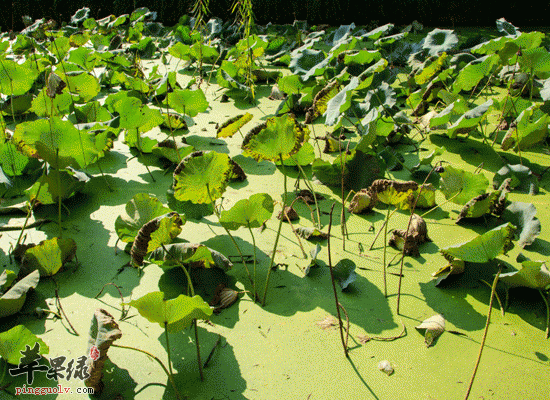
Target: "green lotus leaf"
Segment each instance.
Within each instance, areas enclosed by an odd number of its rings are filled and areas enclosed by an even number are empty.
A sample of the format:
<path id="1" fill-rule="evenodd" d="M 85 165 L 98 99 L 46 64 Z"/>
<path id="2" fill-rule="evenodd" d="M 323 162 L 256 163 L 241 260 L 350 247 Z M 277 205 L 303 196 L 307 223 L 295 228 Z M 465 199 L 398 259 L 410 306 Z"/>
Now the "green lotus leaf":
<path id="1" fill-rule="evenodd" d="M 34 348 L 37 343 L 39 347 L 39 354 L 48 354 L 49 348 L 44 341 L 31 332 L 29 329 L 22 325 L 17 325 L 9 330 L 0 333 L 0 356 L 11 365 L 19 365 L 22 357 L 21 351 L 23 351 Z"/>
<path id="2" fill-rule="evenodd" d="M 540 74 L 550 72 L 550 54 L 545 48 L 541 47 L 523 50 L 522 49 L 521 57 L 519 57 L 519 64 L 522 70 L 529 73 L 533 73 L 538 76 Z"/>
<path id="3" fill-rule="evenodd" d="M 283 161 L 284 166 L 294 166 L 298 165 L 303 166 L 310 165 L 315 159 L 315 150 L 312 144 L 306 141 L 302 146 L 297 153 L 293 155 L 289 158 Z M 275 162 L 278 166 L 281 164 L 279 160 Z"/>
<path id="4" fill-rule="evenodd" d="M 37 71 L 10 60 L 3 59 L 0 70 L 0 93 L 10 96 L 15 96 L 22 95 L 29 91 L 38 76 L 38 72 Z"/>
<path id="5" fill-rule="evenodd" d="M 229 182 L 229 178 L 233 168 L 230 162 L 230 157 L 226 154 L 214 152 L 195 152 L 183 160 L 174 171 L 174 197 L 180 201 L 189 201 L 200 204 L 205 203 L 211 203 L 222 196 Z"/>
<path id="6" fill-rule="evenodd" d="M 22 262 L 22 268 L 31 271 L 38 269 L 41 276 L 51 276 L 57 273 L 64 264 L 70 261 L 75 257 L 77 246 L 75 241 L 70 238 L 59 238 L 55 237 L 41 242 L 37 245 L 26 250 Z"/>
<path id="7" fill-rule="evenodd" d="M 139 231 L 144 224 L 155 218 L 169 213 L 171 210 L 163 205 L 157 198 L 152 195 L 144 193 L 138 193 L 125 205 L 125 213 L 116 218 L 115 225 L 115 230 L 119 238 L 123 242 L 129 243 L 133 242 Z"/>
<path id="8" fill-rule="evenodd" d="M 283 92 L 287 94 L 300 94 L 306 85 L 299 75 L 288 75 L 280 78 L 277 82 L 279 89 Z"/>
<path id="9" fill-rule="evenodd" d="M 201 89 L 193 90 L 187 90 L 189 89 L 181 90 L 177 89 L 172 92 L 167 94 L 167 102 L 168 106 L 176 111 L 187 115 L 193 117 L 204 111 L 208 108 L 208 102 L 202 90 Z"/>
<path id="10" fill-rule="evenodd" d="M 542 290 L 548 289 L 550 285 L 550 272 L 545 264 L 546 263 L 527 260 L 522 262 L 522 270 L 506 273 L 502 273 L 499 278 L 499 280 L 505 283 L 509 287 L 525 287 Z"/>
<path id="11" fill-rule="evenodd" d="M 392 35 L 383 37 L 375 41 L 375 46 L 380 47 L 388 46 L 403 39 L 407 36 L 408 36 L 408 32 L 403 32 L 396 34 Z"/>
<path id="12" fill-rule="evenodd" d="M 173 112 L 167 113 L 162 113 L 163 121 L 161 127 L 173 130 L 188 130 L 188 125 L 185 116 Z"/>
<path id="13" fill-rule="evenodd" d="M 180 201 L 174 198 L 174 190 L 171 188 L 167 190 L 167 203 L 170 208 L 180 213 L 185 215 L 187 219 L 199 220 L 205 216 L 212 215 L 214 212 L 213 203 L 206 203 L 196 204 L 190 201 Z"/>
<path id="14" fill-rule="evenodd" d="M 370 186 L 376 179 L 382 178 L 385 168 L 383 161 L 376 155 L 363 152 L 359 150 L 352 150 L 348 154 L 344 152 L 341 156 L 336 157 L 332 164 L 330 162 L 319 159 L 315 159 L 312 166 L 315 177 L 328 186 L 340 186 L 342 179 L 342 166 L 341 160 L 343 160 L 344 184 L 345 188 L 357 191 Z"/>
<path id="15" fill-rule="evenodd" d="M 457 204 L 464 205 L 471 199 L 476 196 L 484 194 L 489 184 L 487 178 L 481 174 L 474 174 L 470 172 L 450 166 L 446 166 L 444 172 L 439 173 L 441 177 L 440 188 L 446 198 Z"/>
<path id="16" fill-rule="evenodd" d="M 375 89 L 369 90 L 365 98 L 365 103 L 369 105 L 369 108 L 377 108 L 380 112 L 384 109 L 393 107 L 396 103 L 395 91 L 393 89 L 387 82 L 383 82 L 375 88 Z"/>
<path id="17" fill-rule="evenodd" d="M 156 155 L 167 159 L 173 163 L 176 164 L 183 159 L 189 155 L 194 151 L 194 147 L 189 145 L 183 144 L 179 145 L 170 139 L 164 141 L 154 145 L 151 152 Z"/>
<path id="18" fill-rule="evenodd" d="M 281 116 L 268 118 L 264 128 L 262 124 L 260 131 L 256 128 L 248 133 L 242 143 L 243 154 L 252 157 L 258 161 L 265 160 L 276 161 L 282 159 L 284 160 L 297 153 L 303 143 L 307 141 L 309 137 L 309 129 L 303 126 L 292 116 L 287 113 Z"/>
<path id="19" fill-rule="evenodd" d="M 13 141 L 22 153 L 30 157 L 39 158 L 48 162 L 53 168 L 61 169 L 71 166 L 78 169 L 83 168 L 97 159 L 98 152 L 93 141 L 88 135 L 78 131 L 70 121 L 64 121 L 57 117 L 52 116 L 49 120 L 43 119 L 17 124 L 13 138 Z"/>
<path id="20" fill-rule="evenodd" d="M 120 127 L 132 131 L 131 133 L 135 134 L 136 129 L 141 133 L 146 132 L 161 124 L 163 122 L 163 118 L 159 110 L 149 108 L 138 99 L 134 97 L 127 97 L 115 102 L 113 106 L 114 110 L 120 114 Z"/>
<path id="21" fill-rule="evenodd" d="M 88 71 L 92 71 L 100 59 L 97 53 L 90 49 L 81 45 L 81 46 L 71 50 L 67 59 L 67 61 L 78 65 L 82 67 Z M 85 37 L 86 41 L 89 39 Z"/>
<path id="22" fill-rule="evenodd" d="M 291 56 L 291 60 L 289 65 L 289 69 L 295 74 L 299 74 L 303 75 L 307 73 L 311 70 L 317 65 L 325 60 L 325 53 L 320 50 L 309 49 L 305 49 L 297 53 L 293 53 Z"/>
<path id="23" fill-rule="evenodd" d="M 489 261 L 501 254 L 506 254 L 513 246 L 512 242 L 516 229 L 511 223 L 507 223 L 491 230 L 467 242 L 445 248 L 439 250 L 447 260 L 458 259 L 468 262 L 479 263 L 484 263 Z"/>
<path id="24" fill-rule="evenodd" d="M 423 165 L 430 165 L 434 159 L 434 158 L 439 156 L 443 154 L 446 150 L 446 148 L 442 146 L 442 147 L 435 146 L 435 149 L 428 154 L 419 158 L 419 163 L 411 168 L 411 171 L 415 171 L 419 169 Z"/>
<path id="25" fill-rule="evenodd" d="M 233 266 L 229 259 L 219 252 L 201 244 L 185 243 L 174 243 L 164 246 L 168 252 L 163 248 L 159 248 L 152 252 L 149 258 L 150 261 L 157 264 L 163 269 L 167 269 L 183 265 L 195 268 L 207 268 L 216 267 L 226 272 L 230 270 Z"/>
<path id="26" fill-rule="evenodd" d="M 89 102 L 84 105 L 75 107 L 75 115 L 78 122 L 85 123 L 104 122 L 109 121 L 113 119 L 113 117 L 109 111 L 97 101 L 92 101 L 94 102 Z M 55 100 L 62 96 L 56 96 Z"/>
<path id="27" fill-rule="evenodd" d="M 158 291 L 149 293 L 138 299 L 125 304 L 136 308 L 142 316 L 151 322 L 158 323 L 163 329 L 166 325 L 167 332 L 178 332 L 191 325 L 194 319 L 208 319 L 212 314 L 212 310 L 208 304 L 198 295 L 191 297 L 180 294 L 177 298 L 165 301 L 163 292 Z"/>
<path id="28" fill-rule="evenodd" d="M 238 130 L 252 119 L 252 114 L 248 113 L 240 114 L 227 120 L 218 128 L 217 133 L 218 138 L 232 137 Z"/>
<path id="29" fill-rule="evenodd" d="M 0 276 L 0 293 L 5 293 L 17 278 L 17 274 L 14 272 L 10 270 L 5 269 Z"/>
<path id="30" fill-rule="evenodd" d="M 348 85 L 347 84 L 344 88 L 328 101 L 324 115 L 326 116 L 325 124 L 329 126 L 335 125 L 339 118 L 342 113 L 348 110 L 351 105 L 351 99 L 355 89 L 359 84 L 359 80 L 357 77 L 353 77 Z"/>
<path id="31" fill-rule="evenodd" d="M 34 97 L 30 92 L 28 92 L 20 96 L 12 96 L 8 97 L 5 101 L 0 102 L 0 111 L 2 115 L 6 115 L 15 116 L 27 113 L 32 105 L 32 101 Z"/>
<path id="32" fill-rule="evenodd" d="M 541 229 L 541 223 L 535 216 L 537 211 L 535 206 L 531 203 L 517 202 L 511 202 L 504 211 L 503 215 L 503 219 L 512 223 L 518 228 L 517 234 L 518 238 L 518 246 L 523 248 L 533 243 L 537 236 L 539 236 Z"/>
<path id="33" fill-rule="evenodd" d="M 181 42 L 177 42 L 169 48 L 168 51 L 173 57 L 184 60 L 189 60 L 190 58 L 190 46 L 182 43 Z"/>
<path id="34" fill-rule="evenodd" d="M 236 203 L 229 210 L 221 212 L 220 223 L 229 230 L 235 230 L 242 227 L 258 228 L 271 217 L 274 209 L 273 200 L 268 194 L 262 193 L 252 195 L 249 199 L 240 200 Z"/>
<path id="35" fill-rule="evenodd" d="M 90 10 L 87 6 L 82 8 L 78 9 L 71 17 L 70 23 L 78 26 L 80 24 L 85 21 L 88 17 L 90 12 Z"/>
<path id="36" fill-rule="evenodd" d="M 394 27 L 394 24 L 389 23 L 382 26 L 376 28 L 362 35 L 362 38 L 366 38 L 370 40 L 374 41 L 381 37 L 381 36 L 386 34 L 390 32 Z"/>
<path id="37" fill-rule="evenodd" d="M 23 175 L 33 167 L 37 166 L 38 162 L 36 159 L 30 158 L 22 154 L 17 149 L 15 145 L 10 141 L 0 140 L 0 167 L 6 175 L 13 177 Z"/>
<path id="38" fill-rule="evenodd" d="M 503 150 L 507 150 L 513 147 L 515 151 L 526 149 L 545 140 L 548 135 L 548 126 L 550 119 L 549 115 L 541 112 L 538 106 L 532 106 L 522 111 L 516 119 L 515 127 L 510 128 L 502 141 L 501 145 Z"/>
<path id="39" fill-rule="evenodd" d="M 32 288 L 34 289 L 39 284 L 40 274 L 37 270 L 32 272 L 19 281 L 14 285 L 0 297 L 0 318 L 12 315 L 20 311 L 24 304 L 26 299 L 27 292 Z M 5 270 L 0 277 L 0 281 L 2 281 L 2 277 L 7 275 Z"/>
<path id="40" fill-rule="evenodd" d="M 100 91 L 100 86 L 99 82 L 96 77 L 86 72 L 78 72 L 69 72 L 65 75 L 60 77 L 66 81 L 69 92 L 79 95 L 77 102 L 81 102 L 84 103 L 89 101 L 98 95 Z"/>
<path id="41" fill-rule="evenodd" d="M 348 289 L 349 284 L 353 283 L 356 279 L 357 275 L 355 271 L 356 267 L 355 263 L 349 259 L 341 259 L 333 268 L 333 272 L 334 278 L 339 284 L 342 290 Z"/>
<path id="42" fill-rule="evenodd" d="M 493 100 L 489 98 L 489 100 L 482 104 L 470 110 L 462 115 L 459 119 L 449 126 L 447 130 L 447 134 L 450 138 L 454 139 L 459 134 L 467 133 L 475 128 L 482 120 L 486 114 L 493 104 Z"/>
<path id="43" fill-rule="evenodd" d="M 43 205 L 52 204 L 57 204 L 59 199 L 63 200 L 68 198 L 81 191 L 90 179 L 88 175 L 83 172 L 74 170 L 69 167 L 64 170 L 55 170 L 50 168 L 47 175 L 42 175 L 30 188 L 25 191 L 31 202 L 36 201 Z"/>
<path id="44" fill-rule="evenodd" d="M 201 59 L 203 63 L 209 64 L 213 64 L 219 59 L 220 55 L 216 48 L 212 46 L 205 45 L 204 43 L 197 42 L 190 47 L 190 55 L 198 60 Z"/>
<path id="45" fill-rule="evenodd" d="M 450 30 L 440 29 L 437 28 L 428 33 L 428 34 L 424 40 L 423 48 L 428 50 L 430 56 L 438 54 L 442 52 L 446 52 L 454 48 L 458 43 L 458 38 L 454 31 Z"/>
<path id="46" fill-rule="evenodd" d="M 494 54 L 482 57 L 471 62 L 462 69 L 457 76 L 453 85 L 453 92 L 458 93 L 461 91 L 471 91 L 484 77 L 489 75 L 493 69 L 498 64 L 499 60 L 498 55 Z"/>
<path id="47" fill-rule="evenodd" d="M 361 50 L 354 54 L 344 54 L 344 65 L 364 65 L 372 63 L 377 61 L 381 59 L 381 53 L 376 50 Z"/>
<path id="48" fill-rule="evenodd" d="M 52 99 L 46 95 L 47 89 L 43 88 L 37 96 L 33 99 L 31 108 L 30 110 L 40 117 L 48 117 L 53 115 L 60 116 L 68 114 L 71 110 L 72 100 L 71 95 L 66 91 Z"/>
<path id="49" fill-rule="evenodd" d="M 528 167 L 520 164 L 511 165 L 507 164 L 499 170 L 496 173 L 493 178 L 493 188 L 496 189 L 500 187 L 504 180 L 510 178 L 510 187 L 513 189 L 517 188 L 524 191 L 528 191 L 531 195 L 535 195 L 538 191 L 538 181 L 536 177 Z"/>

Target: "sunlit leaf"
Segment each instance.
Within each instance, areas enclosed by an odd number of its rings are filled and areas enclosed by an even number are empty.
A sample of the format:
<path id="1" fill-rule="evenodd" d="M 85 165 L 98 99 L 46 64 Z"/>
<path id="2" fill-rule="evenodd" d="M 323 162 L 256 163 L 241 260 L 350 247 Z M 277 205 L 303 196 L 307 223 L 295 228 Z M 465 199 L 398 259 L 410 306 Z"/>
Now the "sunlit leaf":
<path id="1" fill-rule="evenodd" d="M 34 289 L 39 284 L 40 274 L 38 270 L 37 270 L 32 272 L 16 283 L 0 297 L 0 318 L 15 314 L 21 310 L 25 302 L 27 293 L 31 288 Z M 3 276 L 7 275 L 6 270 L 5 270 L 0 277 L 0 282 Z M 0 292 L 4 291 L 5 288 L 1 288 Z"/>
<path id="2" fill-rule="evenodd" d="M 268 194 L 262 193 L 252 195 L 249 199 L 243 199 L 234 204 L 230 209 L 221 213 L 220 222 L 225 227 L 230 230 L 235 230 L 242 227 L 258 228 L 271 217 L 274 207 L 272 198 Z"/>
<path id="3" fill-rule="evenodd" d="M 191 297 L 180 294 L 177 298 L 169 300 L 164 300 L 164 293 L 159 291 L 149 293 L 138 299 L 125 304 L 135 307 L 141 315 L 151 322 L 159 324 L 162 328 L 166 327 L 169 332 L 178 332 L 191 325 L 194 319 L 208 319 L 212 314 L 212 310 L 208 304 L 198 295 Z"/>
<path id="4" fill-rule="evenodd" d="M 26 250 L 22 262 L 22 268 L 31 271 L 38 269 L 41 276 L 51 276 L 57 273 L 64 264 L 70 261 L 75 257 L 77 248 L 76 243 L 72 238 L 60 238 L 54 237 L 54 238 L 42 241 L 37 245 Z"/>
<path id="5" fill-rule="evenodd" d="M 476 196 L 484 194 L 489 184 L 487 178 L 481 174 L 476 174 L 450 166 L 446 166 L 444 171 L 439 173 L 441 177 L 440 188 L 446 198 L 457 204 L 465 205 L 470 199 Z"/>
<path id="6" fill-rule="evenodd" d="M 38 343 L 39 349 L 38 354 L 48 354 L 49 348 L 44 342 L 44 341 L 30 331 L 29 329 L 22 325 L 17 325 L 9 330 L 0 333 L 0 356 L 10 364 L 15 365 L 19 365 L 22 357 L 21 351 L 23 351 L 34 348 Z"/>

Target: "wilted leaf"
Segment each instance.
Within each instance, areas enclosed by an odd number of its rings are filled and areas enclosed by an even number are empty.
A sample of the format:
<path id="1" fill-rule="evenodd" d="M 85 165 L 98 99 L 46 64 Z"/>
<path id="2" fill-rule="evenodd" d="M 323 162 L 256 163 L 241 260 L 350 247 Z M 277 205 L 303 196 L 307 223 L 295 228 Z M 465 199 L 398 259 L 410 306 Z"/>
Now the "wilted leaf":
<path id="1" fill-rule="evenodd" d="M 224 122 L 217 130 L 217 138 L 231 137 L 243 126 L 247 123 L 252 119 L 252 114 L 248 113 L 240 114 L 233 117 Z"/>
<path id="2" fill-rule="evenodd" d="M 415 327 L 420 333 L 424 333 L 426 346 L 429 347 L 433 345 L 437 339 L 445 330 L 445 319 L 441 314 L 437 314 L 425 320 L 419 325 Z"/>
<path id="3" fill-rule="evenodd" d="M 427 233 L 427 227 L 426 223 L 422 217 L 414 213 L 411 218 L 410 226 L 408 232 L 404 229 L 394 229 L 388 244 L 395 247 L 400 250 L 402 250 L 404 255 L 411 255 L 418 258 L 420 255 L 418 247 L 422 244 L 430 240 Z"/>
<path id="4" fill-rule="evenodd" d="M 339 324 L 337 319 L 330 315 L 327 315 L 324 320 L 320 321 L 317 321 L 316 324 L 319 328 L 326 330 L 332 328 L 337 327 Z"/>
<path id="5" fill-rule="evenodd" d="M 323 240 L 328 238 L 328 234 L 323 232 L 316 228 L 312 227 L 297 227 L 295 231 L 299 234 L 298 235 L 307 240 Z"/>
<path id="6" fill-rule="evenodd" d="M 127 243 L 133 242 L 138 232 L 144 224 L 155 218 L 169 213 L 171 210 L 163 205 L 157 198 L 152 195 L 144 193 L 138 193 L 125 205 L 125 214 L 120 215 L 115 222 L 115 230 L 120 240 Z"/>
<path id="7" fill-rule="evenodd" d="M 369 193 L 380 201 L 385 204 L 394 205 L 400 209 L 411 209 L 415 203 L 417 208 L 430 208 L 435 206 L 435 188 L 430 184 L 419 185 L 413 181 L 401 181 L 382 179 L 377 179 L 369 186 Z"/>
<path id="8" fill-rule="evenodd" d="M 170 242 L 181 233 L 181 227 L 184 222 L 177 212 L 170 212 L 170 213 L 154 218 L 143 225 L 138 232 L 131 248 L 130 254 L 133 266 L 142 266 L 145 255 L 159 247 Z"/>
<path id="9" fill-rule="evenodd" d="M 492 214 L 499 217 L 502 215 L 506 202 L 506 195 L 509 190 L 496 190 L 489 193 L 485 193 L 475 197 L 464 205 L 457 218 L 456 223 L 458 223 L 465 218 L 477 218 L 487 214 Z"/>
<path id="10" fill-rule="evenodd" d="M 348 209 L 350 213 L 358 214 L 367 213 L 371 212 L 374 206 L 376 205 L 377 197 L 371 194 L 368 189 L 362 189 L 354 195 L 351 201 Z"/>
<path id="11" fill-rule="evenodd" d="M 493 178 L 493 188 L 498 189 L 504 181 L 506 179 L 511 178 L 510 185 L 511 189 L 517 188 L 524 191 L 528 191 L 532 196 L 538 192 L 538 182 L 536 177 L 528 167 L 520 164 L 511 165 L 507 164 L 499 170 L 496 173 Z"/>
<path id="12" fill-rule="evenodd" d="M 114 319 L 108 312 L 102 309 L 97 309 L 94 313 L 89 332 L 86 365 L 90 375 L 84 382 L 86 386 L 94 388 L 94 393 L 99 393 L 103 390 L 103 385 L 102 381 L 104 364 L 108 358 L 107 354 L 110 347 L 113 342 L 121 337 L 122 333 Z M 92 356 L 92 351 L 99 354 L 100 357 Z"/>
<path id="13" fill-rule="evenodd" d="M 462 274 L 465 269 L 465 261 L 458 259 L 452 259 L 449 263 L 432 274 L 432 276 L 437 278 L 435 286 L 437 286 L 448 277 L 451 275 L 455 275 Z"/>

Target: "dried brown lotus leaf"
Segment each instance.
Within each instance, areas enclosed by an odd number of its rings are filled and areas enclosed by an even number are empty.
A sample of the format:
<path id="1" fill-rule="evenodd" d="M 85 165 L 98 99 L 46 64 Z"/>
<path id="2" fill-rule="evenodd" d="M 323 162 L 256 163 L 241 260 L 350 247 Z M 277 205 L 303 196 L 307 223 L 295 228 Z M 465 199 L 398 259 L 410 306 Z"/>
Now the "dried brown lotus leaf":
<path id="1" fill-rule="evenodd" d="M 404 255 L 410 255 L 418 258 L 420 255 L 418 247 L 422 244 L 428 241 L 431 241 L 428 236 L 426 223 L 423 218 L 416 214 L 413 214 L 408 232 L 408 236 L 406 230 L 398 229 L 394 230 L 388 244 L 398 249 L 403 251 Z"/>
<path id="2" fill-rule="evenodd" d="M 284 218 L 283 211 L 279 212 L 278 216 L 276 217 L 280 220 L 283 219 L 283 221 L 294 221 L 299 219 L 299 215 L 298 214 L 294 208 L 290 206 L 285 206 L 284 210 L 284 214 L 286 215 L 286 219 L 285 216 Z"/>
<path id="3" fill-rule="evenodd" d="M 350 213 L 358 214 L 367 213 L 371 212 L 377 201 L 376 196 L 372 196 L 368 189 L 362 189 L 354 195 L 351 201 L 348 209 Z"/>

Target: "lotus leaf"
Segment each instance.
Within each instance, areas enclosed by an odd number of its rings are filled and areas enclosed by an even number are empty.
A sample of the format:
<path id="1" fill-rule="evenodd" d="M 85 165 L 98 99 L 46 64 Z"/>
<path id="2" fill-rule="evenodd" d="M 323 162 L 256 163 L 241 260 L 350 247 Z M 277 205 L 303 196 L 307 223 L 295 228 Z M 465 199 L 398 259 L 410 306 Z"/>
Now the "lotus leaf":
<path id="1" fill-rule="evenodd" d="M 524 247 L 532 244 L 540 233 L 541 229 L 541 223 L 535 216 L 537 211 L 535 206 L 531 203 L 517 202 L 511 202 L 504 211 L 503 219 L 510 222 L 515 225 L 518 229 L 516 233 L 518 238 L 518 246 L 524 248 Z"/>
<path id="2" fill-rule="evenodd" d="M 440 172 L 441 179 L 440 188 L 446 198 L 457 204 L 464 205 L 471 199 L 474 197 L 485 193 L 489 183 L 486 177 L 481 174 L 474 174 L 470 172 L 450 166 L 446 166 L 443 172 Z"/>
<path id="3" fill-rule="evenodd" d="M 512 242 L 516 228 L 512 223 L 507 223 L 495 228 L 464 243 L 440 249 L 440 251 L 446 259 L 450 261 L 456 258 L 467 262 L 480 263 L 484 263 L 489 261 L 501 254 L 506 254 L 513 246 Z"/>
<path id="4" fill-rule="evenodd" d="M 132 243 L 143 225 L 155 218 L 169 213 L 171 210 L 163 205 L 157 198 L 152 195 L 144 193 L 138 193 L 125 205 L 125 213 L 116 218 L 115 225 L 115 230 L 120 240 L 127 243 Z"/>
<path id="5" fill-rule="evenodd" d="M 415 327 L 419 332 L 424 333 L 426 346 L 429 347 L 433 345 L 437 340 L 437 339 L 445 330 L 445 320 L 442 314 L 437 314 L 425 320 L 419 325 Z"/>
<path id="6" fill-rule="evenodd" d="M 243 126 L 247 123 L 252 119 L 252 114 L 248 113 L 244 113 L 246 114 L 241 114 L 231 118 L 226 121 L 218 128 L 217 133 L 217 138 L 231 137 Z"/>
<path id="7" fill-rule="evenodd" d="M 96 159 L 98 152 L 93 141 L 89 136 L 78 131 L 71 122 L 62 120 L 58 117 L 52 116 L 49 121 L 44 119 L 17 124 L 13 138 L 14 142 L 21 152 L 29 157 L 39 158 L 48 162 L 53 168 L 61 169 L 71 166 L 75 168 L 84 168 Z"/>
<path id="8" fill-rule="evenodd" d="M 458 43 L 458 38 L 454 31 L 450 30 L 440 29 L 437 28 L 428 33 L 428 34 L 424 40 L 423 48 L 428 50 L 429 55 L 436 55 L 442 52 L 446 52 L 454 48 Z"/>
<path id="9" fill-rule="evenodd" d="M 212 314 L 212 310 L 208 304 L 198 295 L 191 297 L 180 294 L 177 298 L 165 301 L 163 292 L 158 291 L 149 293 L 138 299 L 125 304 L 135 307 L 141 315 L 151 322 L 158 323 L 163 329 L 166 325 L 168 332 L 178 332 L 191 325 L 194 319 L 208 319 Z"/>
<path id="10" fill-rule="evenodd" d="M 303 143 L 307 141 L 309 137 L 309 129 L 303 126 L 292 116 L 287 113 L 281 116 L 268 118 L 266 125 L 259 130 L 254 129 L 247 134 L 242 144 L 243 154 L 252 157 L 258 161 L 265 160 L 277 161 L 281 159 L 286 160 L 291 156 L 298 152 Z"/>
<path id="11" fill-rule="evenodd" d="M 356 267 L 355 263 L 349 259 L 341 259 L 333 268 L 333 272 L 334 278 L 339 284 L 342 290 L 348 289 L 349 284 L 353 283 L 356 279 L 357 275 L 355 271 Z"/>
<path id="12" fill-rule="evenodd" d="M 32 272 L 12 286 L 9 290 L 5 291 L 5 289 L 11 285 L 11 283 L 7 284 L 6 287 L 2 287 L 0 291 L 5 292 L 0 298 L 0 318 L 15 314 L 20 311 L 24 304 L 26 299 L 27 292 L 32 288 L 34 289 L 38 285 L 40 277 L 39 271 L 36 270 Z M 0 276 L 0 284 L 3 279 L 7 279 L 7 274 L 6 270 Z M 15 274 L 13 273 L 13 277 L 10 279 L 15 279 Z"/>
<path id="13" fill-rule="evenodd" d="M 274 209 L 273 200 L 268 194 L 263 193 L 259 193 L 251 196 L 247 199 L 240 200 L 231 207 L 231 209 L 221 213 L 220 222 L 225 227 L 230 230 L 235 230 L 241 227 L 258 228 L 271 217 Z"/>
<path id="14" fill-rule="evenodd" d="M 67 238 L 59 238 L 55 237 L 41 242 L 37 245 L 26 250 L 21 263 L 21 269 L 29 271 L 39 270 L 41 276 L 51 276 L 57 273 L 61 267 L 75 257 L 77 248 L 76 243 L 73 239 Z"/>
<path id="15" fill-rule="evenodd" d="M 164 269 L 172 268 L 183 265 L 188 265 L 194 268 L 206 268 L 215 267 L 227 272 L 234 266 L 229 259 L 219 252 L 201 244 L 185 243 L 175 243 L 164 246 L 164 248 L 159 248 L 152 252 L 150 256 L 150 261 L 154 262 Z"/>
<path id="16" fill-rule="evenodd" d="M 196 204 L 211 203 L 222 196 L 228 184 L 230 175 L 233 169 L 228 155 L 215 152 L 194 152 L 183 160 L 177 167 L 174 172 L 174 197 L 180 201 L 190 201 Z"/>
<path id="17" fill-rule="evenodd" d="M 38 345 L 39 349 L 38 354 L 48 354 L 49 348 L 43 341 L 29 330 L 29 329 L 22 325 L 17 325 L 9 330 L 0 333 L 0 356 L 11 365 L 19 365 L 22 357 L 21 351 L 25 351 L 35 347 Z"/>
<path id="18" fill-rule="evenodd" d="M 177 89 L 167 95 L 167 104 L 176 111 L 193 117 L 204 111 L 208 108 L 208 103 L 202 89 L 192 90 L 187 90 L 189 89 L 181 90 Z"/>

